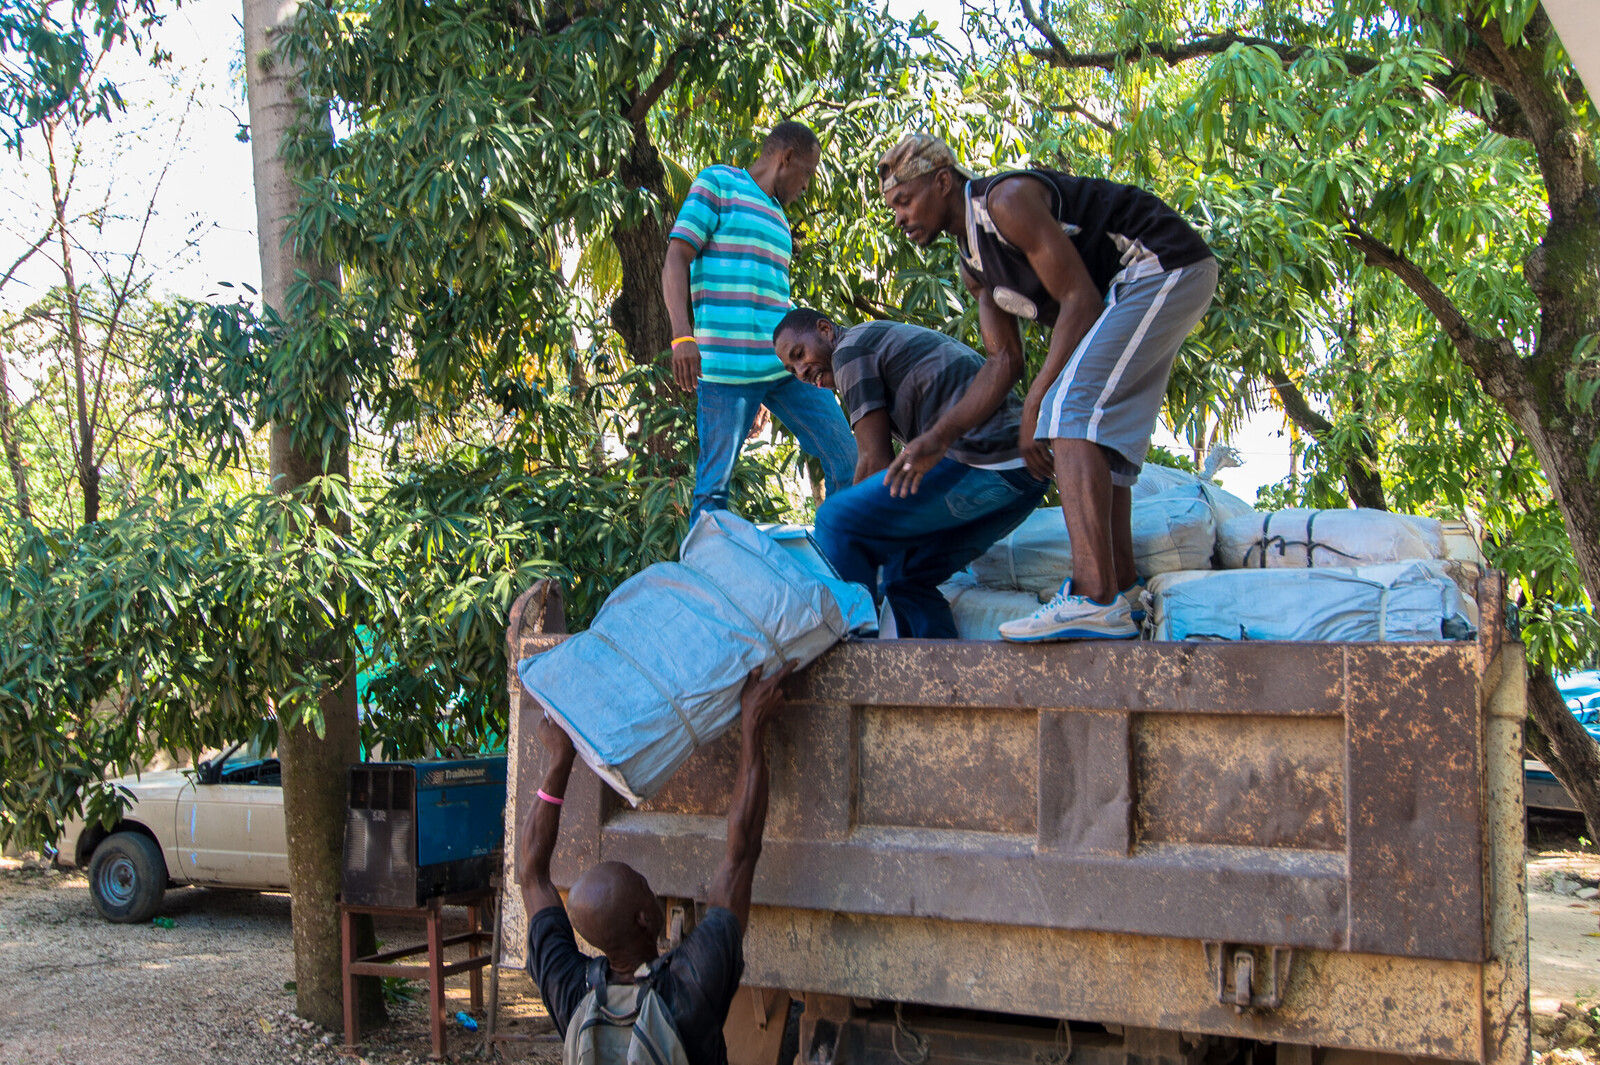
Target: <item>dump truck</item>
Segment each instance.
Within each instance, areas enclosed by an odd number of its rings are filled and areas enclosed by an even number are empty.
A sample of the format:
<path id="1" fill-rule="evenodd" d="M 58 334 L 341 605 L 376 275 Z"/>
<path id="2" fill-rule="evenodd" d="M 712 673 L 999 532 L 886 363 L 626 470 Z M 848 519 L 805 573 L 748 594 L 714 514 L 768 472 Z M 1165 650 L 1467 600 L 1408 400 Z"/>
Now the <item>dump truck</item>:
<path id="1" fill-rule="evenodd" d="M 1090 642 L 1026 645 L 971 641 L 847 640 L 785 683 L 789 706 L 770 730 L 771 805 L 746 938 L 744 984 L 726 1026 L 732 1065 L 933 1065 L 956 1061 L 1022 1065 L 1216 1065 L 1228 1061 L 1337 1065 L 1406 1059 L 1508 1065 L 1529 1060 L 1522 739 L 1525 685 L 1522 648 L 1503 634 L 1503 581 L 1493 573 L 1479 582 L 1480 626 L 1476 640 L 1432 643 Z M 660 794 L 634 809 L 580 765 L 569 787 L 552 875 L 563 888 L 594 862 L 620 859 L 642 872 L 665 900 L 671 937 L 692 928 L 721 855 L 738 751 L 736 730 L 697 751 Z M 507 884 L 514 883 L 515 827 L 541 776 L 536 704 L 513 674 Z M 544 581 L 515 604 L 507 640 L 514 661 L 553 646 L 565 630 L 559 586 Z M 522 964 L 527 926 L 512 888 L 504 915 L 506 963 Z"/>

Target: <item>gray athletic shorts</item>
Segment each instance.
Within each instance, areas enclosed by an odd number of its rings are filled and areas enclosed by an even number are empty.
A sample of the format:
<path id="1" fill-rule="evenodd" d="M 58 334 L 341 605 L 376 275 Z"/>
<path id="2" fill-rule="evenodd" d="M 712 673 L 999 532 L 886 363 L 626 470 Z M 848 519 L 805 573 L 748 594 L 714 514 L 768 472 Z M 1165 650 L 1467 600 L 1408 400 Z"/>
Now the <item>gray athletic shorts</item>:
<path id="1" fill-rule="evenodd" d="M 1035 435 L 1037 440 L 1086 439 L 1108 448 L 1112 484 L 1127 487 L 1137 482 L 1163 400 L 1174 358 L 1183 341 L 1209 306 L 1217 284 L 1218 268 L 1214 257 L 1185 267 L 1111 285 L 1103 313 L 1088 332 L 1043 400 Z"/>

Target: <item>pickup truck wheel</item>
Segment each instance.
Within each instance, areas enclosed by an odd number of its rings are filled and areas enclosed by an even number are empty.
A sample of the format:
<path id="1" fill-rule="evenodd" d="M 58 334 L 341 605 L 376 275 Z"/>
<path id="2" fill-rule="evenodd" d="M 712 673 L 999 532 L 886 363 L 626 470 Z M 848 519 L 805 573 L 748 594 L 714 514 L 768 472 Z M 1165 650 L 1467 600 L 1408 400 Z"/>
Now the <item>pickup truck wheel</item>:
<path id="1" fill-rule="evenodd" d="M 105 919 L 117 923 L 141 923 L 147 921 L 156 913 L 164 893 L 168 877 L 164 859 L 157 844 L 146 836 L 130 830 L 111 834 L 96 848 L 88 870 L 90 893 L 96 908 Z"/>

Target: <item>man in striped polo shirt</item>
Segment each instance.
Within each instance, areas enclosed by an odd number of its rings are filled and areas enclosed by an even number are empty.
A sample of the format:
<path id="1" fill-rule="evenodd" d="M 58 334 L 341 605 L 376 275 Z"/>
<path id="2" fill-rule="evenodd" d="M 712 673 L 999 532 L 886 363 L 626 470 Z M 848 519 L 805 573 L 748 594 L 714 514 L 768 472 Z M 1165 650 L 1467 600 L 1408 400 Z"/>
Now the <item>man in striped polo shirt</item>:
<path id="1" fill-rule="evenodd" d="M 672 366 L 677 385 L 697 395 L 698 460 L 691 521 L 706 509 L 726 509 L 734 464 L 763 404 L 798 438 L 801 448 L 821 461 L 828 495 L 850 485 L 856 462 L 855 440 L 831 392 L 799 382 L 786 371 L 773 352 L 772 330 L 792 305 L 789 269 L 793 244 L 784 209 L 805 191 L 820 161 L 820 145 L 813 131 L 798 122 L 783 122 L 771 131 L 756 162 L 747 169 L 716 165 L 699 172 L 671 232 L 662 278 L 664 297 L 674 333 Z"/>

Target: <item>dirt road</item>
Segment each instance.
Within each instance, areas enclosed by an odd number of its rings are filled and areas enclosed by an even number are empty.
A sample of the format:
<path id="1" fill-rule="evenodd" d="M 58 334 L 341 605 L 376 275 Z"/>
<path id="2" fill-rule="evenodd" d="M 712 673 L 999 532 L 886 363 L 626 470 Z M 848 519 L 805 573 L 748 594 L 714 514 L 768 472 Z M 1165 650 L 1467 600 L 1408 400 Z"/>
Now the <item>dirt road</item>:
<path id="1" fill-rule="evenodd" d="M 79 1065 L 243 1065 L 352 1062 L 338 1056 L 339 1036 L 311 1027 L 293 1016 L 294 994 L 284 986 L 293 979 L 287 896 L 181 889 L 169 892 L 161 913 L 177 922 L 175 927 L 110 925 L 95 914 L 84 878 L 4 861 L 0 874 L 0 1065 L 64 1062 Z M 1560 1029 L 1552 1016 L 1562 1002 L 1590 1006 L 1600 997 L 1600 904 L 1551 891 L 1554 875 L 1600 878 L 1600 857 L 1557 848 L 1529 856 L 1533 1007 L 1553 1036 Z M 421 999 L 392 1008 L 394 1023 L 370 1035 L 362 1060 L 378 1065 L 425 1062 L 429 1043 Z M 509 971 L 502 976 L 502 1027 L 509 1032 L 549 1033 L 551 1025 L 527 976 Z M 505 1060 L 555 1065 L 561 1058 L 558 1044 L 503 1044 Z M 451 1054 L 459 1062 L 485 1056 L 481 1037 L 456 1029 L 451 1032 Z M 1543 1065 L 1600 1065 L 1594 1052 L 1562 1048 L 1538 1056 Z M 417 934 L 404 924 L 379 927 L 379 938 L 392 943 L 413 942 Z M 449 986 L 451 1010 L 468 1008 L 466 977 L 458 977 Z"/>
<path id="2" fill-rule="evenodd" d="M 62 1062 L 77 1065 L 242 1065 L 350 1062 L 337 1054 L 340 1038 L 293 1017 L 293 970 L 288 896 L 178 888 L 168 893 L 161 912 L 177 926 L 108 924 L 94 912 L 83 876 L 27 868 L 9 860 L 0 877 L 0 1065 Z M 390 1008 L 395 1022 L 375 1033 L 365 1048 L 365 1060 L 377 1065 L 426 1061 L 429 1045 L 425 1009 L 420 999 Z M 530 982 L 522 973 L 502 973 L 502 1023 L 509 1031 L 544 1032 L 551 1028 Z M 559 1062 L 558 1045 L 508 1045 L 508 1060 Z M 451 1032 L 451 1054 L 461 1060 L 483 1045 L 480 1037 L 456 1028 Z M 379 926 L 379 938 L 396 944 L 415 941 L 420 925 Z M 451 980 L 448 992 L 452 1010 L 469 1008 L 466 976 Z"/>

